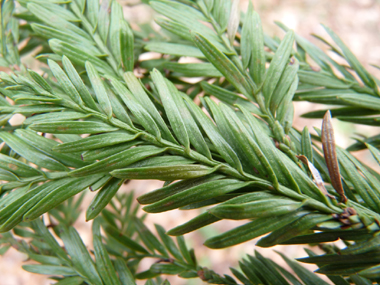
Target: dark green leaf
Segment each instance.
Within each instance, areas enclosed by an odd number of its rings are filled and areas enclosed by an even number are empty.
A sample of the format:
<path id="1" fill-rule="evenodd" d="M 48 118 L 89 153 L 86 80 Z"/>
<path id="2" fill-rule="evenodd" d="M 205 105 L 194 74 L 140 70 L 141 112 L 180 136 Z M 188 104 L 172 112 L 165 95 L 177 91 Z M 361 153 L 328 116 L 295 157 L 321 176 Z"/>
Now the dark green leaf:
<path id="1" fill-rule="evenodd" d="M 114 71 L 110 68 L 108 64 L 100 59 L 86 52 L 82 49 L 73 45 L 61 41 L 56 39 L 49 40 L 49 44 L 52 50 L 57 54 L 62 56 L 64 55 L 68 57 L 72 62 L 81 66 L 85 66 L 85 62 L 87 61 L 91 62 L 98 71 L 105 74 L 112 75 L 114 74 Z"/>
<path id="2" fill-rule="evenodd" d="M 356 72 L 358 74 L 365 84 L 375 89 L 377 86 L 375 81 L 372 76 L 361 64 L 358 60 L 342 41 L 331 29 L 324 25 L 323 25 L 325 29 L 340 48 L 342 51 L 346 59 L 350 65 Z"/>
<path id="3" fill-rule="evenodd" d="M 266 101 L 266 105 L 268 108 L 274 91 L 288 62 L 289 62 L 289 57 L 291 53 L 294 40 L 294 32 L 290 30 L 286 35 L 282 41 L 275 54 L 267 71 L 264 83 L 263 84 L 263 93 Z"/>
<path id="4" fill-rule="evenodd" d="M 56 122 L 46 123 L 48 122 L 40 123 L 35 123 L 30 126 L 30 128 L 36 131 L 47 133 L 70 134 L 93 134 L 105 132 L 111 132 L 119 129 L 107 124 L 102 122 L 92 121 L 59 121 L 61 122 Z"/>
<path id="5" fill-rule="evenodd" d="M 103 243 L 102 244 L 102 239 L 100 233 L 100 226 L 98 220 L 95 220 L 92 225 L 93 229 L 93 240 L 95 259 L 96 263 L 95 264 L 99 274 L 103 280 L 104 284 L 117 285 L 121 284 L 119 281 L 115 270 Z"/>
<path id="6" fill-rule="evenodd" d="M 29 221 L 37 218 L 46 212 L 55 207 L 64 201 L 85 189 L 101 178 L 101 176 L 97 175 L 93 175 L 95 176 L 86 177 L 86 179 L 80 179 L 80 178 L 68 180 L 65 184 L 44 195 L 44 197 L 39 199 L 37 203 L 32 207 L 22 216 L 25 221 Z"/>
<path id="7" fill-rule="evenodd" d="M 234 64 L 231 60 L 227 57 L 202 35 L 194 32 L 193 36 L 193 40 L 198 47 L 203 53 L 206 57 L 226 78 L 238 91 L 242 93 L 248 98 L 253 100 L 253 89 L 256 88 L 251 86 L 245 77 Z"/>
<path id="8" fill-rule="evenodd" d="M 112 170 L 128 166 L 128 165 L 140 160 L 144 159 L 150 156 L 158 154 L 163 152 L 167 149 L 153 146 L 141 146 L 132 148 L 108 157 L 104 159 L 82 168 L 73 171 L 68 175 L 75 177 L 80 177 L 82 176 L 96 173 L 109 172 Z M 125 171 L 129 169 L 119 170 L 117 171 Z"/>
<path id="9" fill-rule="evenodd" d="M 143 208 L 145 211 L 154 213 L 172 210 L 177 208 L 197 202 L 220 196 L 220 195 L 231 192 L 238 189 L 249 185 L 249 182 L 245 183 L 244 182 L 232 179 L 224 179 L 222 180 L 207 182 L 201 185 L 195 186 L 179 193 L 175 194 L 160 201 L 152 204 Z"/>
<path id="10" fill-rule="evenodd" d="M 251 76 L 256 84 L 259 85 L 263 82 L 265 73 L 265 65 L 266 61 L 264 51 L 264 45 L 263 32 L 260 18 L 258 14 L 254 11 L 253 6 L 250 1 L 248 9 L 248 12 L 245 18 L 245 21 L 243 25 L 241 43 L 241 52 L 244 69 L 249 66 L 249 71 Z"/>
<path id="11" fill-rule="evenodd" d="M 39 274 L 52 275 L 57 275 L 70 276 L 77 275 L 76 271 L 69 267 L 63 266 L 48 265 L 34 264 L 29 264 L 27 265 L 23 265 L 22 268 L 27 271 L 30 272 Z"/>
<path id="12" fill-rule="evenodd" d="M 154 179 L 166 181 L 171 181 L 175 180 L 188 179 L 205 176 L 214 172 L 216 169 L 201 165 L 177 165 L 173 166 L 157 166 L 151 167 L 131 168 L 121 169 L 112 171 L 111 174 L 115 177 L 125 179 Z"/>
<path id="13" fill-rule="evenodd" d="M 166 62 L 161 66 L 165 69 L 169 70 L 173 72 L 172 76 L 181 77 L 222 77 L 223 75 L 210 63 L 184 63 L 170 62 Z"/>
<path id="14" fill-rule="evenodd" d="M 193 46 L 181 44 L 174 43 L 158 42 L 151 42 L 144 46 L 146 50 L 160 53 L 165 54 L 175 55 L 180 57 L 184 56 L 200 58 L 204 58 L 204 56 L 202 52 L 197 48 Z"/>
<path id="15" fill-rule="evenodd" d="M 80 273 L 80 275 L 86 279 L 93 284 L 99 285 L 103 284 L 102 280 L 97 271 L 93 260 L 92 260 L 90 255 L 79 235 L 73 227 L 67 228 L 60 226 L 59 229 L 60 236 L 64 243 L 66 249 L 69 254 L 74 265 Z"/>
<path id="16" fill-rule="evenodd" d="M 127 249 L 127 250 L 131 249 L 131 250 L 140 252 L 145 254 L 149 254 L 147 250 L 142 246 L 122 233 L 117 229 L 109 225 L 103 227 L 108 236 L 110 236 Z"/>
<path id="17" fill-rule="evenodd" d="M 186 148 L 187 152 L 191 151 L 190 150 L 190 145 L 189 136 L 181 113 L 177 102 L 180 101 L 183 108 L 186 108 L 184 104 L 182 99 L 175 92 L 176 90 L 174 86 L 170 86 L 171 83 L 167 83 L 161 73 L 155 69 L 154 69 L 151 74 L 152 79 L 157 89 L 164 107 L 170 123 L 174 133 L 181 144 Z M 172 93 L 174 90 L 174 94 Z"/>
<path id="18" fill-rule="evenodd" d="M 36 176 L 40 176 L 42 173 L 38 170 L 20 161 L 6 155 L 0 153 L 0 168 L 7 170 L 14 173 L 19 176 L 24 177 Z"/>
<path id="19" fill-rule="evenodd" d="M 228 163 L 233 166 L 235 166 L 238 170 L 242 171 L 242 167 L 240 162 L 236 154 L 224 139 L 218 131 L 213 123 L 210 119 L 192 100 L 187 97 L 184 98 L 187 103 L 189 109 L 202 127 L 205 132 L 213 143 L 218 151 L 226 161 Z"/>
<path id="20" fill-rule="evenodd" d="M 320 278 L 315 274 L 309 271 L 308 270 L 297 263 L 287 258 L 286 256 L 279 252 L 277 252 L 286 262 L 291 268 L 305 284 L 316 285 L 325 285 L 329 284 L 327 283 Z"/>
<path id="21" fill-rule="evenodd" d="M 246 219 L 251 219 L 255 218 L 277 216 L 287 214 L 298 209 L 298 208 L 302 206 L 301 204 L 291 200 L 279 199 L 268 200 L 252 202 L 243 204 L 235 205 L 221 205 L 214 208 L 210 210 L 211 214 L 223 219 L 231 219 L 235 220 Z"/>
<path id="22" fill-rule="evenodd" d="M 153 118 L 161 132 L 163 137 L 164 138 L 172 142 L 177 144 L 176 140 L 173 137 L 166 124 L 151 100 L 148 96 L 138 80 L 132 72 L 128 72 L 124 74 L 124 79 L 128 87 L 133 94 L 131 97 L 135 98 L 136 101 L 140 103 L 140 104 L 149 114 Z M 122 98 L 123 100 L 129 108 L 130 108 L 126 101 Z"/>
<path id="23" fill-rule="evenodd" d="M 98 111 L 99 109 L 87 88 L 84 84 L 81 78 L 70 61 L 66 56 L 63 56 L 62 60 L 63 66 L 66 72 L 72 83 L 75 87 L 76 88 L 85 104 L 92 109 Z"/>
<path id="24" fill-rule="evenodd" d="M 31 146 L 27 143 L 18 137 L 10 133 L 4 132 L 0 132 L 0 138 L 14 151 L 29 161 L 34 163 L 41 167 L 53 170 L 61 171 L 65 171 L 68 169 L 64 165 L 49 156 L 46 155 L 37 149 Z"/>
<path id="25" fill-rule="evenodd" d="M 65 144 L 60 144 L 54 147 L 54 150 L 60 152 L 64 153 L 69 152 L 78 152 L 87 150 L 96 149 L 103 147 L 110 146 L 133 140 L 137 138 L 139 134 L 134 135 L 126 132 L 111 132 L 111 133 L 96 135 L 92 136 L 72 142 L 64 143 Z"/>
<path id="26" fill-rule="evenodd" d="M 332 215 L 314 214 L 312 213 L 307 215 L 303 216 L 291 223 L 287 224 L 280 228 L 275 230 L 269 235 L 263 238 L 261 238 L 257 244 L 262 247 L 269 247 L 281 243 L 302 233 L 312 228 L 318 224 L 332 219 Z"/>
<path id="27" fill-rule="evenodd" d="M 179 250 L 172 239 L 172 238 L 167 235 L 163 227 L 159 225 L 155 224 L 155 227 L 160 237 L 166 248 L 171 254 L 174 257 L 178 260 L 181 260 L 182 258 L 181 254 Z"/>
<path id="28" fill-rule="evenodd" d="M 117 272 L 119 276 L 120 281 L 122 285 L 129 285 L 136 284 L 132 274 L 128 267 L 126 265 L 123 259 L 119 258 L 117 258 L 115 262 L 115 267 Z"/>
<path id="29" fill-rule="evenodd" d="M 56 62 L 52 60 L 48 60 L 48 62 L 50 69 L 53 73 L 55 77 L 65 93 L 75 102 L 78 104 L 82 104 L 82 101 L 80 96 L 78 92 L 66 74 Z"/>
<path id="30" fill-rule="evenodd" d="M 180 181 L 166 186 L 150 192 L 143 195 L 137 198 L 140 204 L 150 204 L 161 200 L 170 196 L 181 192 L 201 184 L 205 183 L 209 181 L 214 181 L 224 177 L 220 175 L 214 175 L 213 175 L 185 180 Z"/>
<path id="31" fill-rule="evenodd" d="M 102 81 L 97 71 L 90 61 L 87 61 L 85 64 L 86 70 L 92 86 L 96 95 L 96 97 L 100 106 L 100 107 L 107 116 L 109 120 L 112 116 L 112 110 L 111 103 Z"/>
<path id="32" fill-rule="evenodd" d="M 294 221 L 308 213 L 306 212 L 296 212 L 294 213 L 277 217 L 261 218 L 246 224 L 233 229 L 222 234 L 206 240 L 205 245 L 210 248 L 223 248 L 239 244 L 280 228 Z"/>
<path id="33" fill-rule="evenodd" d="M 119 189 L 123 181 L 118 179 L 112 178 L 107 182 L 97 194 L 91 202 L 87 209 L 86 214 L 86 221 L 94 219 L 107 205 L 111 200 Z"/>

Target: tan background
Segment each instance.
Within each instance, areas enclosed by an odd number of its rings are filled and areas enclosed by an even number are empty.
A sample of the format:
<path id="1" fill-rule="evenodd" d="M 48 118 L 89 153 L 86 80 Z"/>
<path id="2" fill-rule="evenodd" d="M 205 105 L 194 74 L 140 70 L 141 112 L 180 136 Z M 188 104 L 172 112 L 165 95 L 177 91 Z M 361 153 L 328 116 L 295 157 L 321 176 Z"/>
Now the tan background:
<path id="1" fill-rule="evenodd" d="M 276 0 L 257 0 L 253 2 L 261 17 L 266 32 L 270 35 L 283 36 L 283 32 L 272 22 L 276 20 L 284 23 L 301 35 L 316 43 L 310 34 L 327 35 L 318 23 L 324 23 L 333 29 L 353 51 L 364 65 L 373 73 L 379 75 L 379 72 L 368 64 L 380 64 L 380 0 L 290 0 L 286 1 Z M 224 221 L 213 226 L 185 236 L 189 246 L 194 247 L 201 265 L 208 266 L 217 272 L 230 274 L 228 268 L 232 266 L 236 267 L 238 259 L 242 258 L 246 253 L 252 254 L 255 249 L 261 252 L 264 256 L 276 258 L 277 263 L 284 264 L 271 249 L 256 248 L 253 241 L 224 250 L 210 250 L 202 245 L 205 239 L 228 229 L 237 226 L 236 222 Z M 21 269 L 26 257 L 11 248 L 4 257 L 0 257 L 0 285 L 35 285 L 53 284 L 46 277 L 26 272 Z M 169 229 L 186 221 L 196 215 L 195 211 L 176 211 L 148 216 L 147 225 L 152 229 L 153 223 L 158 223 Z M 362 126 L 354 128 L 350 124 L 334 122 L 338 145 L 345 147 L 352 143 L 346 139 L 348 135 L 357 132 L 368 135 L 376 131 L 376 128 Z M 125 7 L 125 16 L 133 22 L 141 22 L 151 18 L 153 13 L 142 6 Z M 162 186 L 161 182 L 140 181 L 130 183 L 127 189 L 135 189 L 137 196 Z M 88 245 L 91 249 L 90 223 L 85 223 L 82 215 L 78 220 L 77 228 Z M 279 246 L 275 248 L 282 251 L 290 257 L 299 257 L 306 255 L 300 246 Z M 320 120 L 310 120 L 296 119 L 295 123 L 300 129 L 306 124 L 310 127 L 315 126 L 320 127 Z M 296 116 L 316 107 L 302 102 L 296 104 Z M 185 280 L 174 277 L 170 278 L 173 285 L 182 284 L 201 284 L 201 280 Z M 366 151 L 357 154 L 373 163 Z M 143 267 L 148 268 L 153 261 L 149 260 L 143 263 Z M 90 193 L 86 199 L 87 205 L 94 194 Z M 248 2 L 242 0 L 242 8 L 246 7 Z M 121 191 L 128 191 L 126 188 Z"/>

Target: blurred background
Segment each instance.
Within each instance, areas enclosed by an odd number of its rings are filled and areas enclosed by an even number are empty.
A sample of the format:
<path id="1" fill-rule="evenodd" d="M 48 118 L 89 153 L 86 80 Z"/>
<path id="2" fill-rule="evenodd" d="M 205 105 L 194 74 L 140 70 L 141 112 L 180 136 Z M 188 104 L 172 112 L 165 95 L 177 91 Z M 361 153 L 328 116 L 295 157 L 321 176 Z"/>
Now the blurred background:
<path id="1" fill-rule="evenodd" d="M 281 39 L 285 33 L 273 23 L 279 20 L 302 36 L 319 45 L 322 49 L 327 49 L 310 34 L 315 34 L 329 38 L 320 23 L 327 25 L 337 33 L 370 72 L 379 78 L 380 72 L 369 64 L 380 64 L 380 0 L 253 0 L 254 7 L 260 14 L 265 32 L 271 36 L 278 35 Z M 194 248 L 201 265 L 208 267 L 221 274 L 230 274 L 229 267 L 236 266 L 239 259 L 243 258 L 245 254 L 253 254 L 255 249 L 265 256 L 275 259 L 281 265 L 285 267 L 284 263 L 272 249 L 256 248 L 253 241 L 224 250 L 211 250 L 203 246 L 203 242 L 209 237 L 216 235 L 238 225 L 236 221 L 224 221 L 185 236 L 188 246 Z M 21 267 L 27 257 L 11 248 L 0 260 L 0 285 L 36 285 L 53 284 L 54 282 L 42 276 L 23 271 Z M 158 223 L 168 230 L 196 216 L 196 211 L 180 211 L 176 210 L 165 213 L 149 215 L 146 221 L 149 228 L 154 229 L 154 223 Z M 346 147 L 354 141 L 348 138 L 356 133 L 370 135 L 379 132 L 373 127 L 361 126 L 359 128 L 347 123 L 338 122 L 334 120 L 334 126 L 337 144 L 342 147 Z M 146 5 L 129 6 L 133 1 L 120 1 L 124 5 L 124 12 L 127 19 L 132 23 L 144 23 L 153 21 L 154 13 Z M 302 129 L 306 124 L 311 131 L 313 126 L 321 127 L 321 120 L 308 120 L 299 118 L 300 114 L 317 109 L 323 109 L 322 106 L 312 105 L 306 102 L 295 102 L 295 124 L 298 129 Z M 129 191 L 134 190 L 137 196 L 153 190 L 162 186 L 162 182 L 153 181 L 132 181 L 119 191 Z M 83 213 L 75 226 L 88 247 L 92 249 L 91 222 L 86 223 Z M 289 257 L 295 258 L 305 256 L 302 247 L 294 246 L 278 246 L 273 249 L 282 251 Z M 187 280 L 174 277 L 168 277 L 172 285 L 203 284 L 200 280 Z M 372 166 L 374 162 L 365 150 L 354 154 L 365 161 Z M 83 206 L 84 211 L 95 194 L 90 192 L 86 197 Z M 142 265 L 141 270 L 147 269 L 155 260 L 146 260 Z M 241 6 L 244 11 L 248 5 L 248 0 L 241 0 Z M 309 266 L 310 271 L 316 268 Z"/>

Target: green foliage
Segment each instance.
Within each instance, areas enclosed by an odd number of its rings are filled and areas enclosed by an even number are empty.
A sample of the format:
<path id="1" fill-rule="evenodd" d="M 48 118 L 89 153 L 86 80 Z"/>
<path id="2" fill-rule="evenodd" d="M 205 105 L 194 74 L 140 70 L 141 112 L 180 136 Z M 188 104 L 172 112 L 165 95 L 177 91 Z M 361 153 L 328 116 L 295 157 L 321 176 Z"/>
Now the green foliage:
<path id="1" fill-rule="evenodd" d="M 153 0 L 148 4 L 163 17 L 156 20 L 162 29 L 158 32 L 144 25 L 139 31 L 132 30 L 123 17 L 122 8 L 116 1 L 74 0 L 69 2 L 31 0 L 5 1 L 1 3 L 1 65 L 10 68 L 10 73 L 0 73 L 0 138 L 3 143 L 0 153 L 1 196 L 0 211 L 1 253 L 13 246 L 41 264 L 24 266 L 26 271 L 55 275 L 59 284 L 130 284 L 136 279 L 148 279 L 147 284 L 169 284 L 160 278 L 160 274 L 171 274 L 186 278 L 198 277 L 210 283 L 221 284 L 238 284 L 230 275 L 221 276 L 199 265 L 192 250 L 188 250 L 182 235 L 224 219 L 249 220 L 244 224 L 206 240 L 205 245 L 211 248 L 225 248 L 262 236 L 257 245 L 265 248 L 280 244 L 320 244 L 341 239 L 347 244 L 346 249 L 326 248 L 327 254 L 320 256 L 308 251 L 309 257 L 300 261 L 319 265 L 318 273 L 326 274 L 335 284 L 375 282 L 379 277 L 378 252 L 380 225 L 380 175 L 352 156 L 350 151 L 368 148 L 379 163 L 379 136 L 359 140 L 346 150 L 335 146 L 332 127 L 325 110 L 308 113 L 305 117 L 324 118 L 322 132 L 312 137 L 306 127 L 302 132 L 292 128 L 294 99 L 338 106 L 330 111 L 333 117 L 358 124 L 377 125 L 380 102 L 377 81 L 361 64 L 335 33 L 325 27 L 335 44 L 319 38 L 348 63 L 340 65 L 313 44 L 278 23 L 287 33 L 282 40 L 273 39 L 263 33 L 260 19 L 251 4 L 243 20 L 239 20 L 238 1 L 181 1 Z M 246 284 L 323 284 L 321 279 L 295 262 L 283 257 L 300 280 L 278 265 L 257 253 L 240 262 L 241 272 L 231 269 L 236 278 Z M 155 179 L 165 181 L 164 187 L 137 197 L 147 213 L 158 213 L 175 209 L 208 209 L 191 220 L 168 231 L 156 224 L 157 235 L 149 231 L 141 217 L 137 217 L 132 195 L 117 195 L 122 183 L 130 179 Z M 87 250 L 72 224 L 78 218 L 82 195 L 75 201 L 74 196 L 88 189 L 98 191 L 86 212 L 86 220 L 93 220 L 93 253 Z M 41 73 L 27 69 L 22 63 L 22 57 L 39 46 L 42 51 L 35 60 L 49 65 Z M 46 212 L 59 223 L 50 225 L 65 245 L 64 251 L 40 218 Z M 148 271 L 136 272 L 139 262 L 148 256 L 157 260 Z M 139 56 L 145 49 L 166 55 L 159 59 L 139 61 Z M 11 125 L 9 121 L 14 114 L 23 114 L 26 118 L 21 125 Z M 178 62 L 181 56 L 197 57 L 201 62 L 185 64 Z M 33 238 L 29 244 L 15 239 L 14 235 Z M 203 77 L 199 82 L 189 83 L 185 77 Z M 136 78 L 134 67 L 142 68 L 141 78 Z M 311 66 L 307 54 L 319 67 Z M 27 41 L 21 50 L 16 49 L 22 41 Z M 322 141 L 324 154 L 318 146 L 317 141 Z M 167 234 L 177 236 L 177 244 Z"/>

